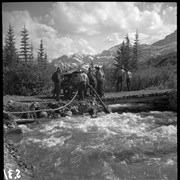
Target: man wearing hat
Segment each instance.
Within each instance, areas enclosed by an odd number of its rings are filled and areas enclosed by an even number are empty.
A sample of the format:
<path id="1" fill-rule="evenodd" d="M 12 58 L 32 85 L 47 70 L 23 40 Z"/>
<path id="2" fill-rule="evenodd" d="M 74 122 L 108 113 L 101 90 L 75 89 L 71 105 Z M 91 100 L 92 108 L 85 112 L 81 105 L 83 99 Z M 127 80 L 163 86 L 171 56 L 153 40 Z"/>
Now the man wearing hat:
<path id="1" fill-rule="evenodd" d="M 52 80 L 54 83 L 54 84 L 53 98 L 55 98 L 56 95 L 56 100 L 59 101 L 59 96 L 61 88 L 61 70 L 59 66 L 56 71 L 57 72 L 54 72 L 52 76 Z"/>
<path id="2" fill-rule="evenodd" d="M 126 69 L 125 70 L 125 76 L 127 88 L 128 91 L 130 91 L 130 84 L 132 76 L 132 73 Z"/>
<path id="3" fill-rule="evenodd" d="M 97 87 L 97 92 L 100 97 L 104 96 L 104 84 L 105 76 L 103 71 L 101 71 L 99 66 L 95 67 L 96 69 L 96 73 Z"/>
<path id="4" fill-rule="evenodd" d="M 88 77 L 85 73 L 84 71 L 80 70 L 78 74 L 78 83 L 79 87 L 78 85 L 79 96 L 79 100 L 84 100 L 84 98 L 86 94 L 87 83 L 89 83 L 89 81 Z"/>
<path id="5" fill-rule="evenodd" d="M 119 65 L 116 73 L 117 83 L 117 92 L 121 91 L 120 92 L 122 91 L 123 78 L 124 80 L 125 73 L 124 69 L 120 66 Z M 120 85 L 120 89 L 119 91 L 119 87 Z"/>

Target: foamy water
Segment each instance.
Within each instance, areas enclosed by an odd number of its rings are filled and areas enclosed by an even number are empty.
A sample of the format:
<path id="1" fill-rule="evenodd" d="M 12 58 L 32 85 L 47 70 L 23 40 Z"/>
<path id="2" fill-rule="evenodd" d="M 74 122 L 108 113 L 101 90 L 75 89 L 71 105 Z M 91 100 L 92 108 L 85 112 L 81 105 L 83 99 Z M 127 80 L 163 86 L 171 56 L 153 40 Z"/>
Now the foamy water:
<path id="1" fill-rule="evenodd" d="M 108 114 L 101 114 L 96 118 L 91 118 L 88 116 L 66 117 L 57 119 L 44 124 L 34 124 L 29 127 L 30 131 L 26 130 L 20 143 L 20 149 L 26 162 L 34 164 L 36 175 L 33 179 L 61 180 L 79 179 L 86 180 L 118 180 L 125 179 L 129 180 L 134 179 L 141 180 L 146 179 L 163 180 L 167 179 L 172 180 L 177 179 L 177 125 L 176 127 L 177 118 L 176 114 L 172 112 L 163 112 L 154 111 L 147 113 L 126 113 L 120 114 L 116 113 Z"/>

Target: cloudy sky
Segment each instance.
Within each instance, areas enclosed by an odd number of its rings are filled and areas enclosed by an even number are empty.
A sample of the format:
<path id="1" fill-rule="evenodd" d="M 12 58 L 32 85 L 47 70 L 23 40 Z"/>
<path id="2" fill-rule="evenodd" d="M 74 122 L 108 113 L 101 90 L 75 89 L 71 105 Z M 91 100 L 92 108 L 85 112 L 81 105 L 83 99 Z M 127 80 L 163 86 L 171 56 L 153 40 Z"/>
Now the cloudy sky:
<path id="1" fill-rule="evenodd" d="M 131 43 L 133 43 L 136 29 L 138 29 L 140 44 L 151 44 L 163 38 L 177 29 L 177 3 L 173 3 L 135 2 L 17 2 L 15 3 L 3 3 L 2 6 L 3 34 L 3 41 L 7 31 L 10 22 L 13 27 L 16 40 L 16 46 L 19 50 L 21 37 L 20 32 L 25 24 L 28 31 L 30 40 L 34 47 L 34 54 L 37 55 L 37 48 L 39 48 L 39 43 L 42 38 L 45 50 L 50 60 L 58 57 L 62 55 L 70 55 L 74 53 L 95 54 L 121 43 L 126 35 L 128 34 Z"/>

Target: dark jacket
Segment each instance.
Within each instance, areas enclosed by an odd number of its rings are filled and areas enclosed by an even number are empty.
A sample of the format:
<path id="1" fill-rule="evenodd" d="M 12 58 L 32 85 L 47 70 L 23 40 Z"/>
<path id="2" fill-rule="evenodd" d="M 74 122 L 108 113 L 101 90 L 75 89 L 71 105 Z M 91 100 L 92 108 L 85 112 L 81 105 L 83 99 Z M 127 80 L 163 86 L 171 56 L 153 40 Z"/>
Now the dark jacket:
<path id="1" fill-rule="evenodd" d="M 56 71 L 52 76 L 52 80 L 54 83 L 58 83 L 61 82 L 61 78 L 60 73 Z"/>

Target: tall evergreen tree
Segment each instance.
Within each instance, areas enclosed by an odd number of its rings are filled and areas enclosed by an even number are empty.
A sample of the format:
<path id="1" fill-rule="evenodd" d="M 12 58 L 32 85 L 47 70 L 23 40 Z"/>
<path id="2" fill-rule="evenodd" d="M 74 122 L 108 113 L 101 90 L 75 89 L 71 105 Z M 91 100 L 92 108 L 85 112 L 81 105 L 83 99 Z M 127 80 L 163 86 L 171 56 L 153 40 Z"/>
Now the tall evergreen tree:
<path id="1" fill-rule="evenodd" d="M 40 40 L 40 48 L 37 50 L 39 50 L 38 53 L 38 64 L 41 66 L 45 64 L 44 58 L 45 60 L 44 56 L 45 58 L 45 54 L 43 44 L 43 40 Z"/>
<path id="2" fill-rule="evenodd" d="M 46 52 L 45 54 L 44 61 L 45 65 L 47 65 L 48 61 L 48 57 Z"/>
<path id="3" fill-rule="evenodd" d="M 24 24 L 23 30 L 21 32 L 22 39 L 21 40 L 21 45 L 20 50 L 21 48 L 20 54 L 21 60 L 27 64 L 30 60 L 30 55 L 31 51 L 30 44 L 28 42 L 29 38 L 28 37 L 29 35 L 27 30 Z"/>
<path id="4" fill-rule="evenodd" d="M 3 48 L 3 66 L 8 66 L 13 65 L 18 62 L 18 52 L 15 46 L 15 40 L 13 28 L 10 23 L 9 26 L 8 31 L 5 38 L 5 46 Z"/>
<path id="5" fill-rule="evenodd" d="M 29 57 L 30 63 L 34 64 L 32 63 L 34 63 L 34 59 L 33 48 L 33 44 L 31 42 L 30 51 L 30 55 Z"/>
<path id="6" fill-rule="evenodd" d="M 116 55 L 114 60 L 117 62 L 115 63 L 122 67 L 124 66 L 125 60 L 125 45 L 124 40 L 121 45 L 119 47 L 117 51 L 117 55 Z"/>
<path id="7" fill-rule="evenodd" d="M 132 70 L 137 70 L 138 66 L 137 68 L 137 63 L 141 55 L 140 48 L 139 38 L 138 34 L 138 30 L 137 29 L 135 36 L 135 38 L 133 46 L 133 54 L 132 59 L 130 65 Z"/>
<path id="8" fill-rule="evenodd" d="M 124 63 L 124 68 L 129 70 L 129 64 L 131 57 L 131 46 L 130 41 L 128 35 L 128 33 L 125 38 L 126 42 L 125 43 L 124 58 L 124 62 L 123 65 Z"/>

